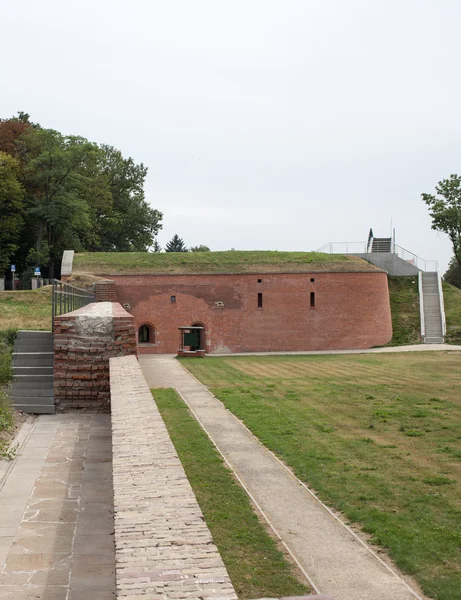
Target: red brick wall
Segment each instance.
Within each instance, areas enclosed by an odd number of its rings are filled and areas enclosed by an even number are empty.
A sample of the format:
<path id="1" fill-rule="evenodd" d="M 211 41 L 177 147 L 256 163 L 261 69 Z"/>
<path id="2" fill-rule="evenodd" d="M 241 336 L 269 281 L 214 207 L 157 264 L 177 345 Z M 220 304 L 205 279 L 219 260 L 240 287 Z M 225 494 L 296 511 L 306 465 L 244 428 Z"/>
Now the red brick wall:
<path id="1" fill-rule="evenodd" d="M 88 306 L 55 318 L 54 345 L 54 389 L 56 409 L 61 410 L 79 408 L 85 408 L 105 412 L 110 412 L 109 361 L 110 357 L 136 354 L 136 334 L 133 317 L 129 314 L 118 304 L 114 302 L 112 309 L 113 332 L 109 336 L 95 334 L 88 336 L 78 334 L 76 323 L 78 317 L 86 313 Z"/>
<path id="2" fill-rule="evenodd" d="M 117 302 L 115 282 L 110 280 L 100 281 L 95 282 L 94 291 L 98 302 L 104 301 Z"/>
<path id="3" fill-rule="evenodd" d="M 177 327 L 200 323 L 206 326 L 207 352 L 286 351 L 363 348 L 386 344 L 391 339 L 392 333 L 387 277 L 384 272 L 369 273 L 259 274 L 175 275 L 110 276 L 116 282 L 117 300 L 123 304 L 128 303 L 137 328 L 144 323 L 154 325 L 156 332 L 155 344 L 139 345 L 138 353 L 176 353 L 180 336 Z M 263 308 L 257 306 L 257 293 L 263 293 Z M 310 292 L 315 292 L 315 308 L 310 308 Z M 170 302 L 173 294 L 177 302 Z"/>

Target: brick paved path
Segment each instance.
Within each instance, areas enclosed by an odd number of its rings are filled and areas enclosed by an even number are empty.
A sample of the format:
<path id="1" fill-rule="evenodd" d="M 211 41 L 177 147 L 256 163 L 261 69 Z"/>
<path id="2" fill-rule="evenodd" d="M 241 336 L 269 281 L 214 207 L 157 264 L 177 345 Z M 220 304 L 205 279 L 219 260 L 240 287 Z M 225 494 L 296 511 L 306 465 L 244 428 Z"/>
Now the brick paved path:
<path id="1" fill-rule="evenodd" d="M 68 414 L 38 417 L 31 434 L 0 491 L 0 599 L 7 600 L 41 599 L 46 600 L 113 600 L 115 596 L 112 471 L 110 415 Z"/>

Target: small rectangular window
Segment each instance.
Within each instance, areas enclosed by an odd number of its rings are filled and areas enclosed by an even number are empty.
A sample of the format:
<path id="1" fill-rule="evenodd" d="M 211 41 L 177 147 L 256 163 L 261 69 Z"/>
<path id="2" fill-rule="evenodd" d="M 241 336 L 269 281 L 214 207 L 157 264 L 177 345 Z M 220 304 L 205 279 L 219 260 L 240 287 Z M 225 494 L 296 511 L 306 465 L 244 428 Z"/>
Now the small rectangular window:
<path id="1" fill-rule="evenodd" d="M 312 283 L 316 281 L 314 280 L 316 279 L 312 278 L 310 280 Z"/>
<path id="2" fill-rule="evenodd" d="M 257 281 L 258 283 L 262 283 L 262 279 L 258 279 Z"/>
<path id="3" fill-rule="evenodd" d="M 258 308 L 262 308 L 263 306 L 263 297 L 262 293 L 258 293 L 258 302 L 257 304 Z"/>
<path id="4" fill-rule="evenodd" d="M 175 303 L 176 301 L 176 296 L 174 295 L 172 295 L 170 299 L 171 299 L 171 303 Z"/>
<path id="5" fill-rule="evenodd" d="M 310 308 L 315 308 L 315 294 L 314 292 L 310 292 Z"/>

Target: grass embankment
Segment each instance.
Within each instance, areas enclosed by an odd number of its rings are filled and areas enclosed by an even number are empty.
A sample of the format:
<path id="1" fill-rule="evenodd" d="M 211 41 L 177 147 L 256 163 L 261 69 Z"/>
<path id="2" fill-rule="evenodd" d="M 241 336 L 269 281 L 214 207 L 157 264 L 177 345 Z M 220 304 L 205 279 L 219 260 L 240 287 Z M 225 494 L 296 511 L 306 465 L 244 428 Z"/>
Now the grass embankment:
<path id="1" fill-rule="evenodd" d="M 247 495 L 236 481 L 209 439 L 203 431 L 184 403 L 173 389 L 152 390 L 162 416 L 213 537 L 223 559 L 239 598 L 251 598 L 293 596 L 306 594 L 308 588 L 295 578 L 291 566 L 277 548 L 275 541 L 270 537 L 254 512 Z"/>
<path id="2" fill-rule="evenodd" d="M 46 286 L 37 290 L 17 291 L 4 291 L 0 292 L 0 332 L 8 329 L 51 330 L 51 286 Z"/>
<path id="3" fill-rule="evenodd" d="M 420 310 L 418 284 L 418 277 L 396 277 L 388 276 L 388 281 L 392 319 L 393 335 L 392 340 L 386 345 L 391 346 L 408 345 L 420 343 Z"/>
<path id="4" fill-rule="evenodd" d="M 7 450 L 10 438 L 10 433 L 14 426 L 14 414 L 10 404 L 8 396 L 6 392 L 7 387 L 12 377 L 11 359 L 12 349 L 16 332 L 13 328 L 5 331 L 0 331 L 0 458 L 8 458 Z"/>
<path id="5" fill-rule="evenodd" d="M 461 344 L 461 289 L 460 289 L 445 282 L 443 282 L 443 289 L 445 310 L 447 331 L 446 342 L 454 344 Z"/>
<path id="6" fill-rule="evenodd" d="M 73 273 L 91 273 L 101 275 L 124 273 L 231 273 L 300 272 L 345 271 L 379 271 L 374 265 L 351 255 L 336 255 L 314 252 L 243 251 L 227 251 L 222 252 L 150 253 L 137 253 L 133 252 L 121 253 L 84 253 L 75 255 L 73 265 Z"/>
<path id="7" fill-rule="evenodd" d="M 315 489 L 323 500 L 343 513 L 349 521 L 359 524 L 371 537 L 372 542 L 386 548 L 399 567 L 416 578 L 426 593 L 439 600 L 460 600 L 461 582 L 461 374 L 459 353 L 409 353 L 399 354 L 332 356 L 249 357 L 193 359 L 184 360 L 183 364 L 221 399 L 227 408 L 239 417 L 262 442 L 293 468 L 297 476 Z"/>

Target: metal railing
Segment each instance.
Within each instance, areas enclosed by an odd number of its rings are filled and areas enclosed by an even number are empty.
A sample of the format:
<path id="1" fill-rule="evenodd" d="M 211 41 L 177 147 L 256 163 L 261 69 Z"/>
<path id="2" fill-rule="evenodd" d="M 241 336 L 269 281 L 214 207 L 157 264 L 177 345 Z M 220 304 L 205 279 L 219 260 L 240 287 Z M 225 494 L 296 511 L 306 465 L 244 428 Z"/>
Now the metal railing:
<path id="1" fill-rule="evenodd" d="M 366 254 L 371 253 L 371 243 L 361 242 L 330 242 L 315 251 L 333 254 Z M 415 266 L 422 271 L 427 272 L 434 272 L 438 271 L 438 261 L 434 260 L 430 261 L 424 259 L 396 244 L 391 241 L 391 253 L 395 254 L 403 260 Z M 389 242 L 383 242 L 383 247 L 377 250 L 383 252 L 385 247 L 389 248 Z"/>
<path id="2" fill-rule="evenodd" d="M 52 330 L 54 330 L 54 319 L 55 317 L 75 310 L 96 301 L 96 297 L 95 294 L 55 279 L 51 280 L 52 286 Z"/>
<path id="3" fill-rule="evenodd" d="M 357 253 L 362 254 L 367 253 L 367 244 L 363 242 L 330 242 L 315 251 L 320 252 L 332 254 L 352 254 Z"/>

